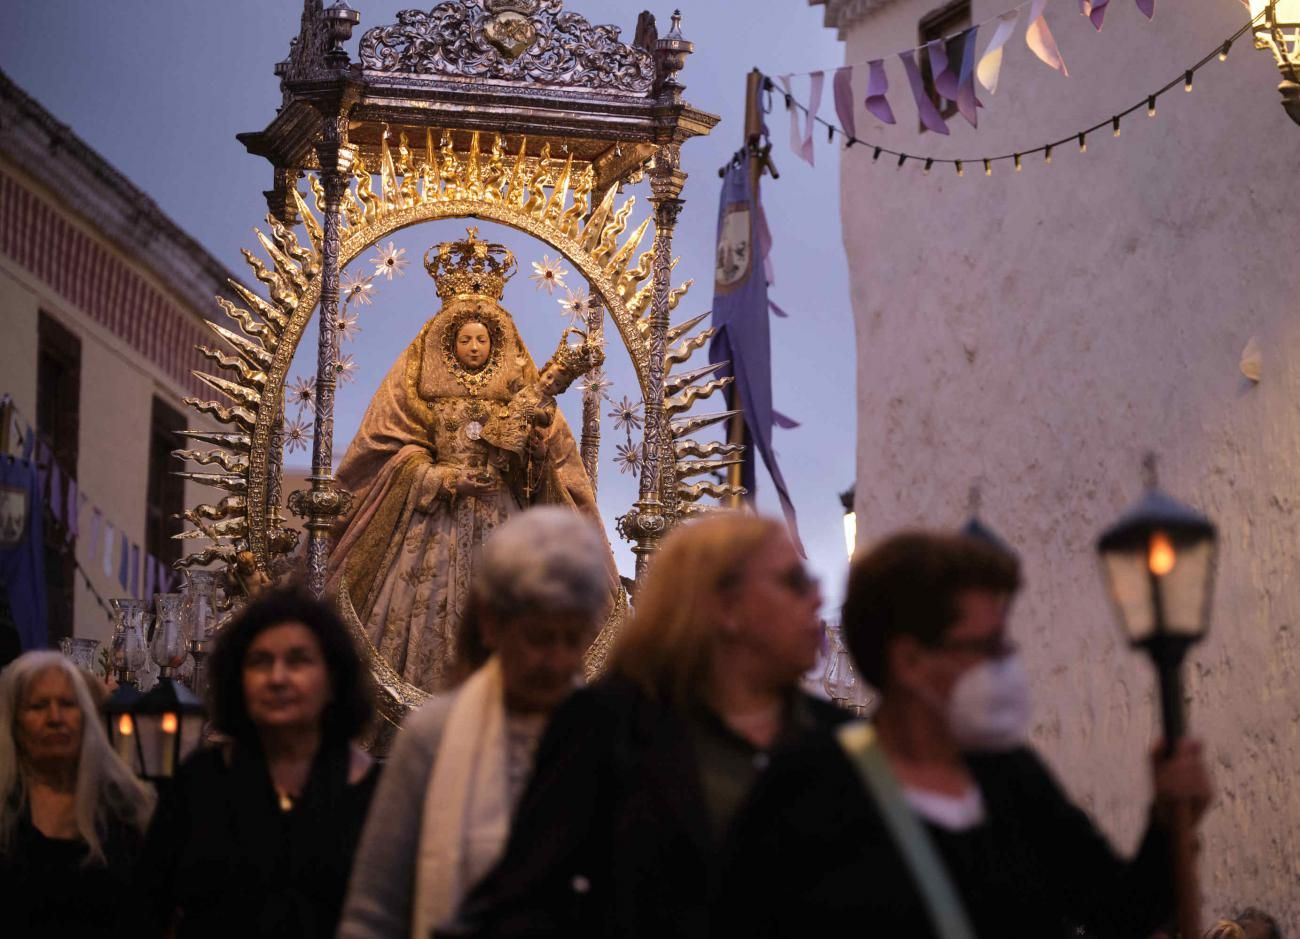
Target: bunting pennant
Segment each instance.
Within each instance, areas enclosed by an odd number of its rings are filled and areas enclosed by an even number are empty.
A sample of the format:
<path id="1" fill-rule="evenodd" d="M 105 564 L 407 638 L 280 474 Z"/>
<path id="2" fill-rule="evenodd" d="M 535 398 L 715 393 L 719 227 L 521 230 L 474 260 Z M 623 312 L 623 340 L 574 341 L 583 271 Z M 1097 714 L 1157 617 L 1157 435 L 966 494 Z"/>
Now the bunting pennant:
<path id="1" fill-rule="evenodd" d="M 939 134 L 948 135 L 950 131 L 927 93 L 912 49 L 898 54 L 907 74 L 921 123 L 925 128 Z"/>
<path id="2" fill-rule="evenodd" d="M 959 112 L 973 128 L 978 126 L 977 110 L 981 106 L 976 96 L 974 77 L 978 27 L 975 27 L 963 34 L 956 100 Z"/>
<path id="3" fill-rule="evenodd" d="M 1099 31 L 1102 29 L 1104 19 L 1109 0 L 1080 0 L 1081 11 L 1083 15 L 1088 16 L 1095 29 Z"/>
<path id="4" fill-rule="evenodd" d="M 54 519 L 62 525 L 64 524 L 64 488 L 62 484 L 62 473 L 60 465 L 57 461 L 52 461 L 49 474 L 50 486 L 48 497 L 48 504 Z"/>
<path id="5" fill-rule="evenodd" d="M 147 556 L 145 560 L 144 584 L 145 588 L 144 598 L 147 600 L 153 596 L 156 592 L 164 592 L 157 589 L 157 565 L 152 556 Z"/>
<path id="6" fill-rule="evenodd" d="M 1019 11 L 1015 10 L 1002 15 L 998 21 L 998 25 L 976 68 L 976 75 L 981 85 L 991 94 L 996 93 L 1003 57 L 1003 47 L 1012 35 L 1019 20 Z"/>
<path id="7" fill-rule="evenodd" d="M 810 85 L 809 100 L 801 156 L 810 166 L 814 164 L 814 129 L 817 116 L 820 106 L 824 81 L 824 71 L 815 71 L 810 76 Z"/>
<path id="8" fill-rule="evenodd" d="M 104 526 L 103 563 L 102 569 L 105 576 L 112 577 L 113 573 L 112 556 L 115 543 L 115 531 L 112 523 L 105 518 Z"/>
<path id="9" fill-rule="evenodd" d="M 1155 0 L 1135 0 L 1139 9 L 1148 19 L 1152 19 L 1154 15 L 1155 5 Z"/>
<path id="10" fill-rule="evenodd" d="M 791 79 L 789 75 L 779 77 L 785 92 L 787 109 L 790 116 L 790 146 L 792 151 L 798 155 L 802 153 L 803 145 L 803 138 L 799 128 L 799 108 L 793 106 L 794 99 L 791 87 Z"/>
<path id="11" fill-rule="evenodd" d="M 934 88 L 940 96 L 949 101 L 955 101 L 957 94 L 957 78 L 951 68 L 948 53 L 948 42 L 943 39 L 936 39 L 926 44 Z"/>
<path id="12" fill-rule="evenodd" d="M 102 545 L 101 532 L 102 514 L 98 507 L 92 507 L 89 555 L 89 563 L 93 565 L 98 561 Z"/>
<path id="13" fill-rule="evenodd" d="M 856 132 L 855 112 L 852 90 L 853 66 L 842 66 L 835 71 L 833 82 L 833 94 L 837 117 L 841 126 L 850 137 L 854 136 Z"/>
<path id="14" fill-rule="evenodd" d="M 118 580 L 123 590 L 128 590 L 130 579 L 130 551 L 129 542 L 125 532 L 119 531 L 120 540 L 119 547 Z"/>
<path id="15" fill-rule="evenodd" d="M 869 63 L 869 75 L 865 101 L 865 106 L 868 111 L 884 123 L 892 125 L 896 123 L 896 119 L 886 97 L 889 86 L 887 75 L 882 60 L 875 60 Z"/>
<path id="16" fill-rule="evenodd" d="M 78 491 L 76 480 L 69 477 L 67 484 L 67 496 L 65 516 L 65 522 L 68 538 L 73 541 L 77 538 L 79 531 L 78 517 L 79 513 Z"/>
<path id="17" fill-rule="evenodd" d="M 1029 22 L 1025 38 L 1027 46 L 1040 60 L 1066 77 L 1069 73 L 1045 18 L 1044 10 L 1047 0 L 1032 0 L 1029 15 Z"/>

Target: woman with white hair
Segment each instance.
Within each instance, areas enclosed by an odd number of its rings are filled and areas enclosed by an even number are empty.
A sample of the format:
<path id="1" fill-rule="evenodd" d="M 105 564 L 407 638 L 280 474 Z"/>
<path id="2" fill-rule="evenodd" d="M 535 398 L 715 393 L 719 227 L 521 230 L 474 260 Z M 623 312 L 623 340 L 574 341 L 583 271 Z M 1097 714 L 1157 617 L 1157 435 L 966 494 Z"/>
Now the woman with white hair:
<path id="1" fill-rule="evenodd" d="M 153 790 L 138 780 L 112 750 L 85 679 L 74 665 L 57 652 L 33 651 L 20 656 L 0 674 L 0 910 L 9 924 L 17 924 L 24 936 L 99 936 L 112 932 L 119 899 L 129 881 L 154 802 Z"/>
<path id="2" fill-rule="evenodd" d="M 410 717 L 399 733 L 364 830 L 339 933 L 340 939 L 427 939 L 433 927 L 453 914 L 466 891 L 495 863 L 505 843 L 513 811 L 531 771 L 534 753 L 550 713 L 565 699 L 578 681 L 584 654 L 608 612 L 611 597 L 607 542 L 592 522 L 568 508 L 539 507 L 510 518 L 488 538 L 475 565 L 470 608 L 460 630 L 457 654 L 463 671 L 474 671 L 454 692 L 435 698 Z"/>

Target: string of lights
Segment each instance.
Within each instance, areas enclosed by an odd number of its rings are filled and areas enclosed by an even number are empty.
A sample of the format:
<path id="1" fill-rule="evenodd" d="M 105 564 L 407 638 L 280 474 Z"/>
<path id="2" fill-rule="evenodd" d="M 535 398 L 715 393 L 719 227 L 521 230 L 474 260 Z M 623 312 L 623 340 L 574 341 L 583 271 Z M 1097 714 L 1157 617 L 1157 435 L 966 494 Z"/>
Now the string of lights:
<path id="1" fill-rule="evenodd" d="M 1163 86 L 1140 99 L 1134 104 L 1079 131 L 1037 146 L 1001 153 L 969 157 L 942 157 L 917 154 L 891 148 L 848 133 L 839 126 L 818 116 L 813 117 L 814 121 L 825 128 L 828 142 L 833 142 L 838 134 L 843 141 L 844 149 L 862 146 L 871 151 L 873 162 L 879 162 L 882 156 L 894 158 L 899 169 L 909 163 L 918 163 L 927 174 L 936 166 L 951 165 L 958 176 L 963 176 L 967 167 L 981 168 L 986 176 L 992 176 L 994 164 L 1011 162 L 1016 172 L 1021 170 L 1027 158 L 1041 154 L 1045 163 L 1051 164 L 1053 153 L 1066 146 L 1076 145 L 1081 152 L 1087 152 L 1089 135 L 1109 129 L 1113 137 L 1120 137 L 1124 119 L 1144 108 L 1149 118 L 1156 115 L 1157 99 L 1181 84 L 1186 92 L 1192 92 L 1195 74 L 1210 62 L 1226 60 L 1232 45 L 1268 14 L 1271 5 L 1250 19 L 1199 60 Z M 789 94 L 778 90 L 772 78 L 763 74 L 763 90 L 769 97 L 769 104 L 764 110 L 770 114 L 770 95 L 775 92 L 783 95 L 787 110 L 797 108 L 807 115 L 809 108 Z M 756 151 L 756 144 L 751 143 L 736 152 L 728 164 L 719 170 L 719 175 L 724 175 L 728 167 L 742 164 Z"/>

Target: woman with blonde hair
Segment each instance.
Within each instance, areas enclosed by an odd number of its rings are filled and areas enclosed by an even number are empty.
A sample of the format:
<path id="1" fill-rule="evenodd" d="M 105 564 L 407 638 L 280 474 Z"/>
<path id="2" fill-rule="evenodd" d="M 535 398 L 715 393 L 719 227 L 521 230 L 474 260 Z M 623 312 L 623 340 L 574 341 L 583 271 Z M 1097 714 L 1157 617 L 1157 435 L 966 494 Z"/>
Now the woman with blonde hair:
<path id="1" fill-rule="evenodd" d="M 32 936 L 95 936 L 111 932 L 119 899 L 130 879 L 154 802 L 154 793 L 113 753 L 85 679 L 72 663 L 55 651 L 29 651 L 0 672 L 0 907 L 8 922 L 20 924 Z"/>
<path id="2" fill-rule="evenodd" d="M 841 712 L 798 691 L 799 677 L 815 664 L 821 636 L 819 591 L 781 523 L 748 514 L 722 511 L 678 528 L 663 541 L 636 596 L 636 613 L 617 642 L 605 679 L 572 695 L 555 714 L 539 751 L 533 778 L 521 802 L 503 860 L 467 899 L 458 918 L 437 935 L 530 936 L 704 937 L 708 933 L 707 900 L 716 848 L 731 818 L 774 746 L 798 735 L 842 720 Z"/>

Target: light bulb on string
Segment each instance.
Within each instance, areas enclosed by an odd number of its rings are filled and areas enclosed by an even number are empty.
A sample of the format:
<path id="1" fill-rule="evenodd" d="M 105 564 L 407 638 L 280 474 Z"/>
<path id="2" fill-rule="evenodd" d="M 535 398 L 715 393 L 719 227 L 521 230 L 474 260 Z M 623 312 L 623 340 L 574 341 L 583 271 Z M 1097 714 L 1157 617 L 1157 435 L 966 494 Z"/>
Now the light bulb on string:
<path id="1" fill-rule="evenodd" d="M 1154 117 L 1156 114 L 1156 95 L 1152 95 L 1148 97 L 1147 106 L 1147 112 L 1149 117 Z"/>
<path id="2" fill-rule="evenodd" d="M 1045 159 L 1045 163 L 1050 165 L 1052 161 L 1052 145 L 1045 145 L 1044 155 Z"/>
<path id="3" fill-rule="evenodd" d="M 1193 89 L 1193 70 L 1186 70 L 1185 77 L 1184 88 L 1186 92 L 1190 93 Z"/>
<path id="4" fill-rule="evenodd" d="M 872 161 L 878 161 L 880 156 L 882 152 L 882 148 L 878 147 L 875 147 L 873 152 Z"/>
<path id="5" fill-rule="evenodd" d="M 1021 172 L 1022 169 L 1021 156 L 1018 152 L 1014 156 L 1014 164 L 1015 172 Z"/>
<path id="6" fill-rule="evenodd" d="M 1120 120 L 1119 116 L 1113 116 L 1112 120 L 1113 136 L 1117 138 L 1121 136 Z"/>
<path id="7" fill-rule="evenodd" d="M 988 159 L 984 159 L 983 161 L 985 176 L 992 176 L 992 170 L 991 161 Z"/>
<path id="8" fill-rule="evenodd" d="M 835 128 L 833 125 L 828 125 L 827 129 L 828 133 L 827 135 L 828 143 L 833 142 L 834 138 Z"/>
<path id="9" fill-rule="evenodd" d="M 1086 134 L 1082 132 L 1078 134 L 1079 151 L 1086 154 L 1087 150 Z"/>
<path id="10" fill-rule="evenodd" d="M 1224 43 L 1218 55 L 1218 58 L 1220 62 L 1226 61 L 1232 44 L 1232 40 L 1228 38 Z"/>
<path id="11" fill-rule="evenodd" d="M 964 176 L 964 171 L 963 164 L 961 160 L 955 160 L 955 167 L 956 175 L 960 177 Z"/>
<path id="12" fill-rule="evenodd" d="M 901 168 L 907 160 L 907 155 L 900 152 L 897 167 Z"/>
<path id="13" fill-rule="evenodd" d="M 923 170 L 926 175 L 929 175 L 934 162 L 932 158 L 927 158 L 924 165 Z"/>

